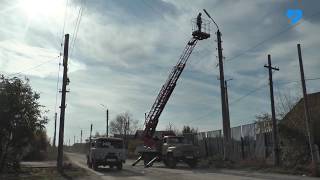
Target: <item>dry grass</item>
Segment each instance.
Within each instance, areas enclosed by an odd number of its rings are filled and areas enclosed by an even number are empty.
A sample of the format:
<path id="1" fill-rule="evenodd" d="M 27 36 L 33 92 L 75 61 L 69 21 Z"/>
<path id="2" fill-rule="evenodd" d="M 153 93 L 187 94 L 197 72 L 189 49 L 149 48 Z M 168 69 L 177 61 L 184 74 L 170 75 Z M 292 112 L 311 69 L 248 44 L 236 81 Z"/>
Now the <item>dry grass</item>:
<path id="1" fill-rule="evenodd" d="M 75 180 L 78 178 L 82 178 L 89 175 L 86 171 L 78 167 L 77 167 L 70 165 L 65 168 L 65 169 L 63 173 L 58 172 L 57 168 L 53 167 L 45 168 L 29 168 L 31 167 L 25 168 L 27 167 L 23 168 L 19 172 L 10 174 L 2 174 L 0 175 L 0 179 L 11 180 Z"/>

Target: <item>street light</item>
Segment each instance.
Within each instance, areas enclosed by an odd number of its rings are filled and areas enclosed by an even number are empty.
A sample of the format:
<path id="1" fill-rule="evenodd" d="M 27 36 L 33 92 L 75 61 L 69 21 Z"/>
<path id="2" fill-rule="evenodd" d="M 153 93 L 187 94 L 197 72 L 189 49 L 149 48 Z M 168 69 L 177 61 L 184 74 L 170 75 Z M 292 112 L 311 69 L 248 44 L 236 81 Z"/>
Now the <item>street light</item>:
<path id="1" fill-rule="evenodd" d="M 211 19 L 216 26 L 219 31 L 219 28 L 217 24 L 207 11 L 204 9 L 203 10 L 207 16 Z"/>
<path id="2" fill-rule="evenodd" d="M 109 116 L 108 109 L 104 104 L 100 104 L 100 106 L 106 109 L 106 135 L 108 138 L 108 122 Z"/>

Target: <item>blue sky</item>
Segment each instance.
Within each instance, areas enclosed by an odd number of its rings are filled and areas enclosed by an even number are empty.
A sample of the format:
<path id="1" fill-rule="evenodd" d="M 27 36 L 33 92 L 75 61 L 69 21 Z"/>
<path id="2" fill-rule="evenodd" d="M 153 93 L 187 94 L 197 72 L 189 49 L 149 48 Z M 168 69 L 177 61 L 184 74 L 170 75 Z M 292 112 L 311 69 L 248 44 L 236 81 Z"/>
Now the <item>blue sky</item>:
<path id="1" fill-rule="evenodd" d="M 119 113 L 129 111 L 134 118 L 143 122 L 145 112 L 149 111 L 161 87 L 165 81 L 171 69 L 176 63 L 184 47 L 191 36 L 191 21 L 203 8 L 207 9 L 219 25 L 222 33 L 223 51 L 225 58 L 225 77 L 235 79 L 229 82 L 229 99 L 232 126 L 253 122 L 256 114 L 270 111 L 269 93 L 267 71 L 263 66 L 267 61 L 267 54 L 271 54 L 273 63 L 281 69 L 274 73 L 276 105 L 284 95 L 301 96 L 301 84 L 285 82 L 300 80 L 296 44 L 302 44 L 306 78 L 320 78 L 319 46 L 320 14 L 319 8 L 320 2 L 316 0 L 302 0 L 300 4 L 287 0 L 173 0 L 70 0 L 66 7 L 66 0 L 51 1 L 47 0 L 0 0 L 0 73 L 12 76 L 28 76 L 34 89 L 42 94 L 40 101 L 49 111 L 47 115 L 50 121 L 47 127 L 48 135 L 52 138 L 54 112 L 59 110 L 60 98 L 55 109 L 56 91 L 60 46 L 62 41 L 64 18 L 66 24 L 64 30 L 73 40 L 77 14 L 81 5 L 83 6 L 83 13 L 77 37 L 69 58 L 69 77 L 71 82 L 68 88 L 65 130 L 65 140 L 79 135 L 82 128 L 86 137 L 89 133 L 89 126 L 93 122 L 95 132 L 105 133 L 105 113 L 100 104 L 105 104 L 109 108 L 111 120 Z M 186 124 L 204 131 L 220 129 L 222 121 L 218 75 L 215 35 L 213 30 L 210 39 L 199 42 L 190 58 L 174 92 L 160 118 L 158 129 L 163 129 L 170 123 L 179 128 Z M 296 8 L 303 9 L 303 18 L 298 25 L 292 27 L 285 15 L 287 10 Z M 320 88 L 319 81 L 307 81 L 308 92 L 318 92 Z M 238 100 L 256 88 L 260 89 L 243 98 Z"/>

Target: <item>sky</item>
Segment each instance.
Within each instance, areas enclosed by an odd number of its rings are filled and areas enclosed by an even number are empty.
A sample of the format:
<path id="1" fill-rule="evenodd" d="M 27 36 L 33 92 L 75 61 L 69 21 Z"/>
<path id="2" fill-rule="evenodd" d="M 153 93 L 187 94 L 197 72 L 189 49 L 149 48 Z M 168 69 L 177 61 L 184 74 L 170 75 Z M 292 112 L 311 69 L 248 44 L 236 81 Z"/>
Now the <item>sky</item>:
<path id="1" fill-rule="evenodd" d="M 49 137 L 53 138 L 54 120 L 54 112 L 60 112 L 60 94 L 56 91 L 61 89 L 62 66 L 60 66 L 63 38 L 66 33 L 70 34 L 68 76 L 70 80 L 66 102 L 65 133 L 65 140 L 71 139 L 75 136 L 79 140 L 81 128 L 85 138 L 89 136 L 90 123 L 94 132 L 105 133 L 106 126 L 105 107 L 109 108 L 109 116 L 112 121 L 118 113 L 129 112 L 133 118 L 140 121 L 141 127 L 144 121 L 144 113 L 149 111 L 159 91 L 192 35 L 192 20 L 204 7 L 218 24 L 222 34 L 225 75 L 225 79 L 234 79 L 228 82 L 228 89 L 231 127 L 254 122 L 256 115 L 270 111 L 270 102 L 267 69 L 263 67 L 267 62 L 267 55 L 271 54 L 273 65 L 279 67 L 280 71 L 274 72 L 275 96 L 275 104 L 279 105 L 284 96 L 302 97 L 297 50 L 297 43 L 301 44 L 306 79 L 320 78 L 320 62 L 318 53 L 320 45 L 320 1 L 314 0 L 164 0 L 0 0 L 0 73 L 8 77 L 28 77 L 34 90 L 40 93 L 40 103 L 50 112 L 44 113 L 49 119 L 47 131 Z M 208 131 L 221 129 L 222 120 L 219 76 L 215 27 L 211 24 L 211 38 L 199 42 L 195 48 L 180 79 L 160 118 L 157 130 L 164 130 L 170 123 L 180 130 L 185 124 L 202 131 Z M 300 9 L 304 12 L 302 19 L 294 25 L 289 22 L 286 13 L 288 9 Z M 319 92 L 320 88 L 319 80 L 307 80 L 307 93 Z"/>

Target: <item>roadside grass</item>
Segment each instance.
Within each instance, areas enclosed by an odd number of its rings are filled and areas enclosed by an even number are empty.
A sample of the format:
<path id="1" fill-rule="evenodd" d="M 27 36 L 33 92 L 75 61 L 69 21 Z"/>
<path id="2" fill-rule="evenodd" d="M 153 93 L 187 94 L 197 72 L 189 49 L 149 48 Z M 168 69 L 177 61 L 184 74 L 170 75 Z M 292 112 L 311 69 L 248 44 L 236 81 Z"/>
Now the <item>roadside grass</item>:
<path id="1" fill-rule="evenodd" d="M 27 167 L 22 167 L 20 171 L 15 173 L 6 174 L 2 174 L 0 175 L 0 179 L 7 180 L 75 180 L 78 178 L 82 178 L 89 175 L 87 171 L 83 169 L 76 166 L 69 165 L 64 168 L 64 172 L 62 173 L 59 172 L 56 167 L 37 168 Z"/>
<path id="2" fill-rule="evenodd" d="M 271 161 L 261 160 L 240 160 L 236 162 L 234 161 L 224 161 L 222 157 L 218 156 L 214 157 L 211 157 L 203 159 L 199 162 L 199 167 L 202 168 L 206 168 L 225 169 L 238 170 L 251 171 L 263 173 L 275 173 L 279 174 L 298 175 L 302 175 L 311 176 L 312 174 L 309 166 L 302 165 L 289 168 L 290 167 L 282 167 L 284 166 L 277 167 L 273 166 Z M 320 172 L 320 169 L 318 169 L 318 172 Z"/>

